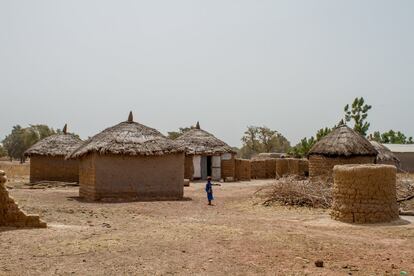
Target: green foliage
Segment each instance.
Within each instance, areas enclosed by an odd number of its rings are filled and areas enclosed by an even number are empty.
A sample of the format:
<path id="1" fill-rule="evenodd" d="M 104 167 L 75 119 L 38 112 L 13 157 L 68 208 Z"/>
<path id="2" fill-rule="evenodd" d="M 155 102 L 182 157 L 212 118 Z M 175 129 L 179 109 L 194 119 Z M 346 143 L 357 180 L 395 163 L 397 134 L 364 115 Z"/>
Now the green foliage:
<path id="1" fill-rule="evenodd" d="M 2 143 L 4 148 L 7 152 L 7 155 L 12 158 L 17 159 L 24 161 L 24 152 L 33 145 L 39 141 L 47 137 L 57 133 L 62 133 L 62 130 L 58 130 L 56 131 L 48 126 L 46 125 L 39 124 L 35 125 L 31 125 L 27 128 L 23 128 L 19 125 L 14 126 L 10 134 L 6 136 Z M 75 135 L 79 137 L 78 135 L 74 134 Z"/>
<path id="2" fill-rule="evenodd" d="M 294 147 L 288 153 L 298 158 L 301 158 L 306 156 L 309 152 L 313 145 L 331 132 L 333 130 L 330 128 L 326 127 L 321 129 L 316 133 L 316 135 L 309 138 L 304 138 Z"/>
<path id="3" fill-rule="evenodd" d="M 5 148 L 4 148 L 2 144 L 0 144 L 0 157 L 4 157 L 7 156 L 7 152 Z"/>
<path id="4" fill-rule="evenodd" d="M 191 127 L 180 127 L 178 131 L 176 131 L 168 132 L 168 133 L 167 137 L 173 140 L 177 139 L 179 137 L 186 132 L 192 129 Z"/>
<path id="5" fill-rule="evenodd" d="M 354 130 L 365 136 L 367 135 L 367 132 L 370 126 L 370 123 L 366 122 L 366 120 L 368 116 L 368 112 L 372 107 L 372 106 L 365 104 L 365 101 L 363 97 L 359 98 L 355 98 L 354 102 L 353 102 L 351 108 L 349 104 L 347 104 L 344 109 L 345 115 L 345 122 L 349 122 L 353 121 L 354 125 Z"/>
<path id="6" fill-rule="evenodd" d="M 249 126 L 245 132 L 242 138 L 243 147 L 240 149 L 239 154 L 242 158 L 250 158 L 255 155 L 261 153 L 282 152 L 287 152 L 290 148 L 290 142 L 281 134 L 278 131 L 272 130 L 266 127 Z"/>
<path id="7" fill-rule="evenodd" d="M 379 131 L 377 131 L 370 135 L 369 138 L 383 144 L 414 144 L 413 137 L 407 137 L 406 135 L 399 131 L 390 130 L 387 132 L 385 132 L 381 134 Z"/>

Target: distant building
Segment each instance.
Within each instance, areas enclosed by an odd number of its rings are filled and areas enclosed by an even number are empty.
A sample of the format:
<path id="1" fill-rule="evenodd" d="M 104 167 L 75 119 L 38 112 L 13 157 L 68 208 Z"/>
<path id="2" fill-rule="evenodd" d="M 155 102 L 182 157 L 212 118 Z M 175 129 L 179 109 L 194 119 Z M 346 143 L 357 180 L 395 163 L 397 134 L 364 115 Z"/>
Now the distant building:
<path id="1" fill-rule="evenodd" d="M 384 144 L 387 148 L 391 150 L 392 153 L 398 158 L 400 162 L 400 166 L 401 170 L 407 172 L 414 173 L 414 144 Z"/>

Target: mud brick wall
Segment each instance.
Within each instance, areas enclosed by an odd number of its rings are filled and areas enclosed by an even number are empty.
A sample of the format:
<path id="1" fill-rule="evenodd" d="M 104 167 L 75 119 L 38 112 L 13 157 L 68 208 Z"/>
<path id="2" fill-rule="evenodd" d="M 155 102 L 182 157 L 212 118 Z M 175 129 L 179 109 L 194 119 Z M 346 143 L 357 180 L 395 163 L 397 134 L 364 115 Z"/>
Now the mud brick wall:
<path id="1" fill-rule="evenodd" d="M 32 183 L 40 181 L 51 181 L 74 182 L 79 182 L 79 164 L 78 160 L 65 160 L 63 156 L 56 157 L 35 155 L 30 158 L 30 182 Z"/>
<path id="2" fill-rule="evenodd" d="M 358 156 L 356 157 L 327 157 L 320 155 L 311 155 L 309 158 L 309 176 L 312 177 L 323 176 L 332 177 L 333 168 L 337 165 L 356 164 L 373 164 L 375 161 L 375 157 Z"/>
<path id="3" fill-rule="evenodd" d="M 94 154 L 91 159 L 83 158 L 81 162 L 80 195 L 88 200 L 115 199 L 150 200 L 165 200 L 182 199 L 184 190 L 184 153 L 155 156 L 134 156 L 112 155 L 102 155 Z"/>
<path id="4" fill-rule="evenodd" d="M 304 159 L 290 158 L 278 158 L 280 159 L 276 159 L 276 177 L 278 178 L 290 175 L 306 176 L 309 172 L 309 164 L 308 160 Z"/>
<path id="5" fill-rule="evenodd" d="M 235 159 L 235 178 L 240 181 L 250 181 L 251 179 L 251 161 L 246 159 Z"/>
<path id="6" fill-rule="evenodd" d="M 276 174 L 276 159 L 267 159 L 263 160 L 251 160 L 251 178 L 254 179 L 266 179 L 275 178 Z"/>
<path id="7" fill-rule="evenodd" d="M 396 166 L 367 164 L 365 165 L 349 165 L 335 166 L 334 171 L 333 203 L 331 214 L 332 218 L 343 222 L 359 224 L 389 222 L 399 218 L 399 213 L 396 195 Z"/>
<path id="8" fill-rule="evenodd" d="M 221 176 L 224 180 L 227 178 L 235 178 L 235 159 L 233 155 L 232 158 L 229 160 L 221 160 Z"/>
<path id="9" fill-rule="evenodd" d="M 79 196 L 91 200 L 96 200 L 96 177 L 95 162 L 97 154 L 93 153 L 86 156 L 81 159 L 79 163 L 79 181 L 80 185 L 79 190 Z"/>
<path id="10" fill-rule="evenodd" d="M 25 228 L 23 227 L 32 228 L 46 228 L 47 226 L 46 222 L 41 221 L 38 215 L 28 215 L 23 212 L 18 206 L 14 199 L 10 197 L 8 192 L 5 186 L 7 179 L 4 171 L 0 171 L 0 226 L 13 227 L 18 227 Z"/>
<path id="11" fill-rule="evenodd" d="M 185 162 L 184 166 L 185 170 L 184 177 L 186 179 L 193 180 L 194 170 L 193 160 L 193 156 L 192 155 L 190 156 L 185 156 Z"/>

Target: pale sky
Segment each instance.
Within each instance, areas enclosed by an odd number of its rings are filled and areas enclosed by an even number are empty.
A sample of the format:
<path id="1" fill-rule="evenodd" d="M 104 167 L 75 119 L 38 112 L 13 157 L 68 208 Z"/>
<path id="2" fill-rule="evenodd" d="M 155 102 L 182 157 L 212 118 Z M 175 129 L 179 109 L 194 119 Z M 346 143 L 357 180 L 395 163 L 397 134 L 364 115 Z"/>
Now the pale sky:
<path id="1" fill-rule="evenodd" d="M 240 146 L 240 139 L 247 125 L 265 125 L 282 133 L 294 144 L 302 137 L 313 135 L 318 128 L 335 125 L 342 116 L 343 105 L 362 95 L 373 108 L 369 115 L 372 131 L 399 130 L 414 136 L 414 0 L 302 0 L 270 1 L 214 0 L 116 1 L 0 0 L 0 140 L 10 131 L 12 126 L 43 123 L 59 129 L 67 122 L 69 129 L 85 138 L 126 119 L 131 109 L 137 122 L 156 128 L 163 132 L 194 124 L 198 119 L 202 127 L 234 146 Z"/>

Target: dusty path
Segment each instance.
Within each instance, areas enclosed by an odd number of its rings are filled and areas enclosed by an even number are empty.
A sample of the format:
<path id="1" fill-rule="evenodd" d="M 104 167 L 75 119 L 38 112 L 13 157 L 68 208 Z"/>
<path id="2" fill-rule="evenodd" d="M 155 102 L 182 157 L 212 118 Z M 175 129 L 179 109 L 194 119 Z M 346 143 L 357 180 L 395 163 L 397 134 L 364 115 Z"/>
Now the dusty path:
<path id="1" fill-rule="evenodd" d="M 17 230 L 0 228 L 0 275 L 121 275 L 130 274 L 145 275 L 191 274 L 214 275 L 250 275 L 254 274 L 271 275 L 363 275 L 399 275 L 402 270 L 414 275 L 414 221 L 402 221 L 394 225 L 368 226 L 354 226 L 330 221 L 327 211 L 278 207 L 266 207 L 255 204 L 259 199 L 252 197 L 256 190 L 268 182 L 257 181 L 249 183 L 226 184 L 215 189 L 216 207 L 207 207 L 202 184 L 196 184 L 186 190 L 185 195 L 189 200 L 176 202 L 90 203 L 81 202 L 77 198 L 77 188 L 63 188 L 40 190 L 15 189 L 10 192 L 29 213 L 39 213 L 49 225 L 49 229 Z M 316 268 L 313 262 L 318 259 L 324 260 L 325 268 Z"/>

